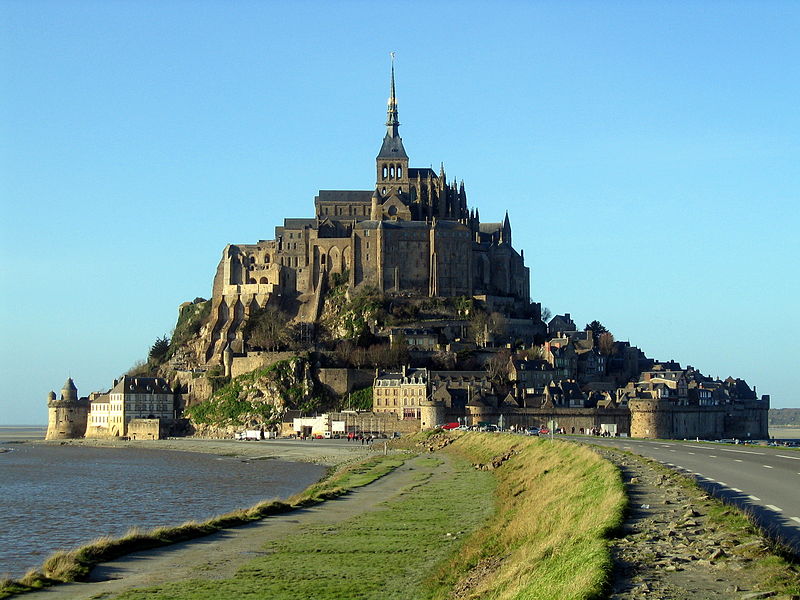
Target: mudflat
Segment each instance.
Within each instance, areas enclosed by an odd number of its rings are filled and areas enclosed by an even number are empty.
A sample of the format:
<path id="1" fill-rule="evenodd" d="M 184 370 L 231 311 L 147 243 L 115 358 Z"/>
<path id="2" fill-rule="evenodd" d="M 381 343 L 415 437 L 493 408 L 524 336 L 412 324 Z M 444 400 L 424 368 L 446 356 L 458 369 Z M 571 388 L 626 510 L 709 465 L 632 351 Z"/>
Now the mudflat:
<path id="1" fill-rule="evenodd" d="M 335 466 L 374 452 L 383 451 L 385 440 L 376 440 L 371 445 L 350 442 L 345 439 L 318 440 L 278 439 L 255 441 L 224 439 L 212 439 L 188 437 L 159 440 L 132 440 L 128 441 L 109 439 L 39 440 L 25 443 L 123 448 L 130 447 L 205 453 L 226 456 L 234 456 L 249 460 L 272 459 L 300 462 L 309 462 L 326 465 Z"/>

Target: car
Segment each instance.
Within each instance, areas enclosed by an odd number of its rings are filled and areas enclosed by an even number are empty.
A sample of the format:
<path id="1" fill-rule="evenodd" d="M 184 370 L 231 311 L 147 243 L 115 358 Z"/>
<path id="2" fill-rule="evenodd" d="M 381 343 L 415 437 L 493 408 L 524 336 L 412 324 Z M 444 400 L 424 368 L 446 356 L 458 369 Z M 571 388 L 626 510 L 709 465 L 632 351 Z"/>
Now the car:
<path id="1" fill-rule="evenodd" d="M 546 427 L 543 427 L 539 429 L 539 435 L 548 435 L 550 434 L 550 430 Z"/>
<path id="2" fill-rule="evenodd" d="M 527 429 L 524 431 L 525 435 L 534 436 L 538 436 L 539 434 L 539 429 L 535 427 L 531 427 Z"/>

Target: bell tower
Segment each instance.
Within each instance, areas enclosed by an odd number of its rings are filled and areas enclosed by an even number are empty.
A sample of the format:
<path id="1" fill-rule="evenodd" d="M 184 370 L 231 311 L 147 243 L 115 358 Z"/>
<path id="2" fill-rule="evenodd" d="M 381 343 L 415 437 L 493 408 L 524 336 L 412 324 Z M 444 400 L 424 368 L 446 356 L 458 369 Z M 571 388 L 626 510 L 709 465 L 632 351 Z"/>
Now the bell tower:
<path id="1" fill-rule="evenodd" d="M 376 160 L 376 188 L 383 199 L 395 195 L 401 198 L 409 193 L 408 157 L 403 145 L 402 139 L 399 135 L 399 124 L 395 87 L 394 62 L 394 52 L 392 52 L 390 95 L 387 108 L 387 130 L 380 150 Z"/>

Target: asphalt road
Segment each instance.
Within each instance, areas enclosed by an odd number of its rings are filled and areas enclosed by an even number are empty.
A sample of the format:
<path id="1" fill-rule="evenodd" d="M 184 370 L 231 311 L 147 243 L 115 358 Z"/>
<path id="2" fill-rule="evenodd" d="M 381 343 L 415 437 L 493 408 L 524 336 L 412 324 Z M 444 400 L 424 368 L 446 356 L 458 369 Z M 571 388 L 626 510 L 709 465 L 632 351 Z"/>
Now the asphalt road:
<path id="1" fill-rule="evenodd" d="M 691 442 L 687 441 L 659 441 L 624 438 L 606 438 L 575 436 L 557 436 L 578 441 L 618 447 L 657 460 L 663 464 L 695 477 L 700 485 L 714 495 L 751 513 L 768 534 L 779 539 L 800 557 L 800 451 L 784 448 Z"/>

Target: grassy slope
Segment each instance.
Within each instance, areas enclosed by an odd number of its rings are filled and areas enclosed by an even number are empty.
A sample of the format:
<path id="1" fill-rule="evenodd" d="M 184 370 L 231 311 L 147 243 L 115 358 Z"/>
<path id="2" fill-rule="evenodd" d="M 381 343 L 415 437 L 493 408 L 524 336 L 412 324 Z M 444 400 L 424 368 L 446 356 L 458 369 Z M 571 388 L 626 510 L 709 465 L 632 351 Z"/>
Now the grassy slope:
<path id="1" fill-rule="evenodd" d="M 562 442 L 485 434 L 463 436 L 449 448 L 483 464 L 509 450 L 510 445 L 518 452 L 494 472 L 498 480 L 497 517 L 465 544 L 464 550 L 447 566 L 447 584 L 459 584 L 462 598 L 531 599 L 551 599 L 590 598 L 600 596 L 610 573 L 612 562 L 607 546 L 607 534 L 621 525 L 626 501 L 623 485 L 617 469 L 586 448 Z M 441 585 L 435 597 L 446 598 L 450 591 Z"/>
<path id="2" fill-rule="evenodd" d="M 510 436 L 449 434 L 459 439 L 446 449 L 454 467 L 444 474 L 430 475 L 430 470 L 418 467 L 418 482 L 414 489 L 381 509 L 343 523 L 306 528 L 302 533 L 268 546 L 269 555 L 255 559 L 229 580 L 196 580 L 124 594 L 123 599 L 156 598 L 195 599 L 233 596 L 278 599 L 305 599 L 386 598 L 415 600 L 452 597 L 455 589 L 461 598 L 592 598 L 602 593 L 611 565 L 605 535 L 620 524 L 625 499 L 617 469 L 590 451 L 573 445 Z M 513 452 L 505 463 L 494 471 L 476 470 L 471 463 L 486 463 Z"/>

